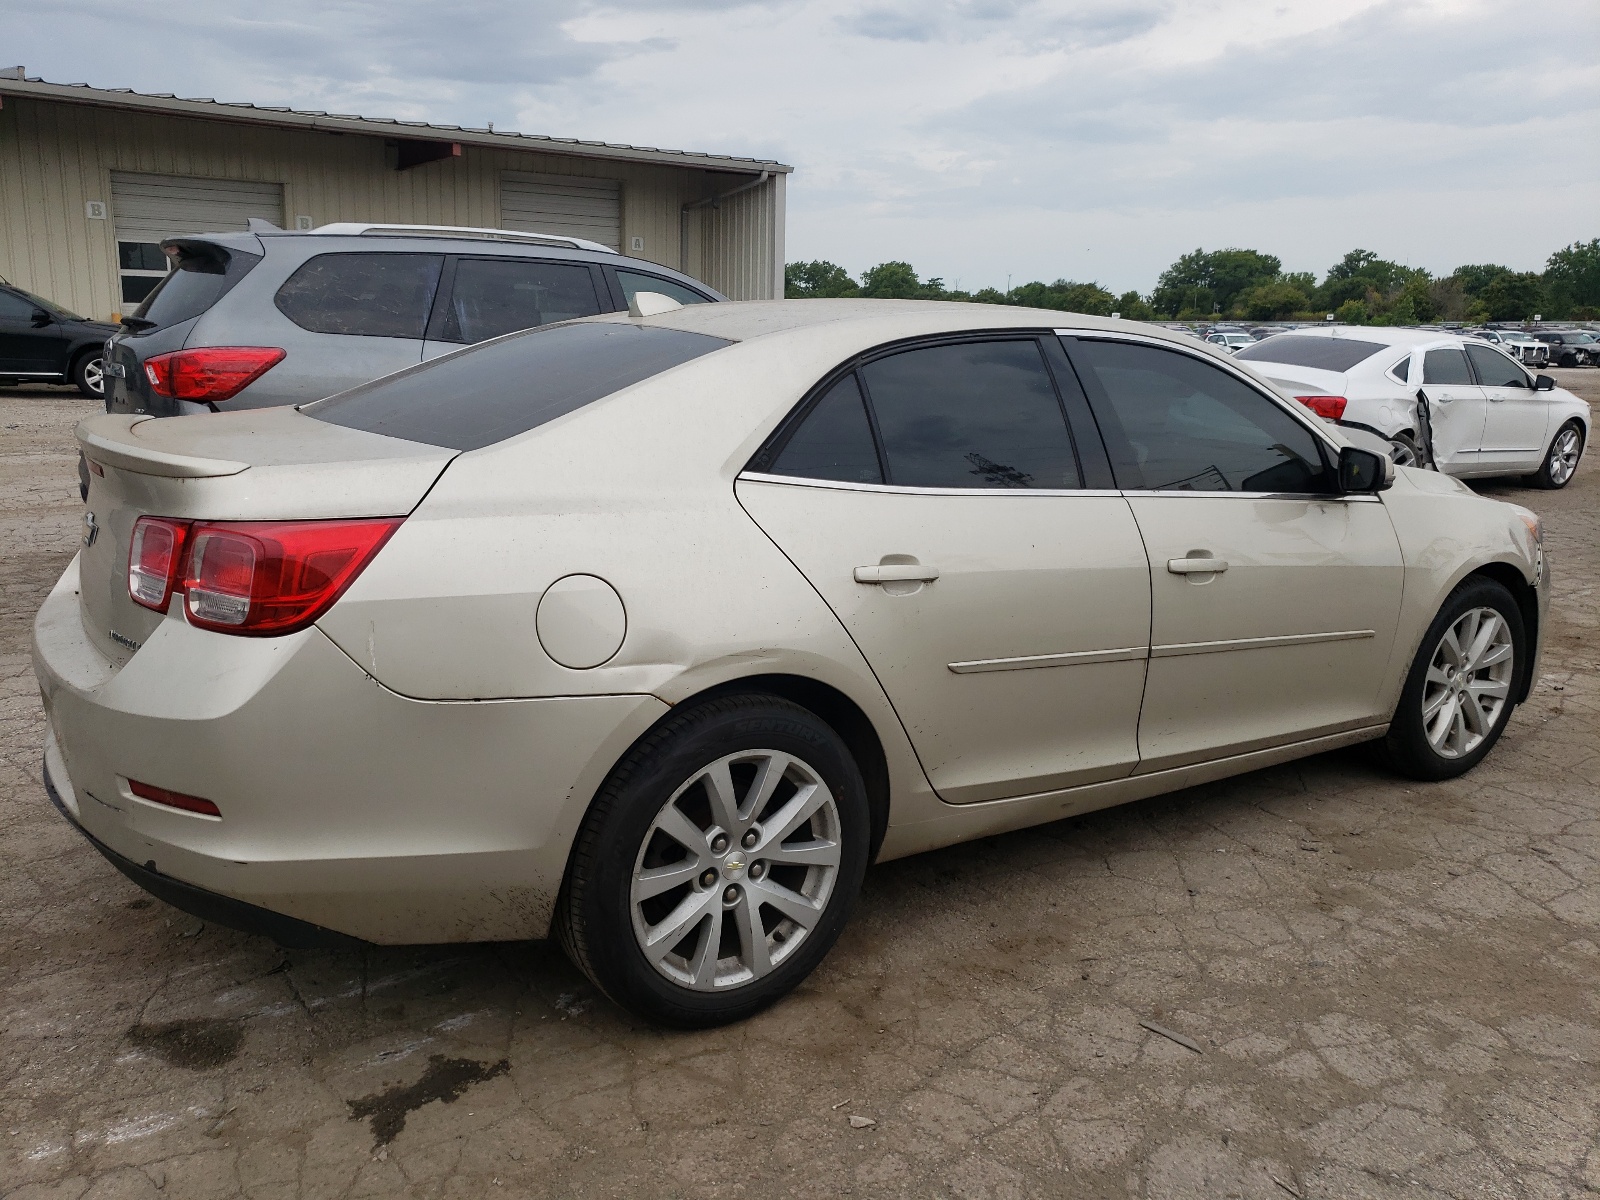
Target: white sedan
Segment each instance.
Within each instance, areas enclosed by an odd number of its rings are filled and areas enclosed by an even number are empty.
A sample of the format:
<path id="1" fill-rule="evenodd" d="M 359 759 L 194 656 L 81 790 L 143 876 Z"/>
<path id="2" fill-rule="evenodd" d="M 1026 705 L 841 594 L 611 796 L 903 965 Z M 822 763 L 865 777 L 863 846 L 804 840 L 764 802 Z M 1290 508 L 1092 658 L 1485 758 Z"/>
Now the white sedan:
<path id="1" fill-rule="evenodd" d="M 871 863 L 1154 795 L 1357 742 L 1378 741 L 1394 767 L 1424 781 L 1459 776 L 1488 754 L 1536 677 L 1549 588 L 1538 518 L 1434 473 L 1397 469 L 1194 339 L 1119 320 L 981 305 L 815 299 L 683 307 L 643 293 L 628 312 L 509 334 L 304 407 L 189 417 L 92 416 L 78 430 L 91 476 L 81 550 L 36 617 L 33 657 L 46 708 L 45 781 L 60 810 L 123 872 L 175 905 L 297 945 L 351 937 L 381 943 L 531 939 L 554 932 L 603 992 L 646 1018 L 688 1027 L 734 1020 L 773 1002 L 813 970 L 840 933 Z"/>
<path id="2" fill-rule="evenodd" d="M 1487 341 L 1435 331 L 1399 328 L 1336 327 L 1279 334 L 1240 351 L 1237 358 L 1326 419 L 1389 438 L 1401 465 L 1428 465 L 1456 477 L 1526 475 L 1538 487 L 1561 488 L 1571 480 L 1590 435 L 1590 405 L 1545 375 L 1535 376 Z"/>

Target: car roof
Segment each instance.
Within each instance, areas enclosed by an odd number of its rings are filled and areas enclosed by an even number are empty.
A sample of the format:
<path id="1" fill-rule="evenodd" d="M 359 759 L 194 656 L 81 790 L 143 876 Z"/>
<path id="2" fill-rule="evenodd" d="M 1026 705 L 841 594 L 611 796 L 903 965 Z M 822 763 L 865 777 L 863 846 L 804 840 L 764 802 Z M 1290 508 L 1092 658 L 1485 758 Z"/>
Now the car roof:
<path id="1" fill-rule="evenodd" d="M 827 325 L 853 323 L 885 326 L 885 339 L 931 333 L 1013 329 L 1075 329 L 1117 331 L 1165 340 L 1193 352 L 1197 344 L 1194 339 L 1161 327 L 1133 321 L 1054 310 L 959 302 L 847 298 L 738 301 L 715 305 L 690 305 L 648 318 L 631 318 L 626 314 L 608 314 L 586 320 L 636 320 L 640 323 L 740 341 Z"/>

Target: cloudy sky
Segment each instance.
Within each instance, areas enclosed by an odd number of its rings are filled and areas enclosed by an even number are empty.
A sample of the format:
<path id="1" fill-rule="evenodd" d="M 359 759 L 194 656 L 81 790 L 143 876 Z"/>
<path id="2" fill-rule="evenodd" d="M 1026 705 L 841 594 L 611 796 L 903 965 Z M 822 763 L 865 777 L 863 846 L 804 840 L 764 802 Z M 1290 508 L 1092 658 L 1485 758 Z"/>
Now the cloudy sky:
<path id="1" fill-rule="evenodd" d="M 1148 291 L 1162 268 L 1188 249 L 1247 246 L 1280 255 L 1287 269 L 1322 271 L 1352 246 L 1437 271 L 1484 260 L 1537 270 L 1553 248 L 1600 235 L 1600 4 L 1593 0 L 1118 0 L 511 0 L 460 3 L 279 0 L 268 6 L 192 0 L 133 6 L 122 0 L 0 0 L 0 57 L 46 79 L 525 131 L 774 158 L 795 165 L 789 197 L 789 259 L 829 258 L 855 271 L 896 257 L 966 288 L 1065 277 Z"/>

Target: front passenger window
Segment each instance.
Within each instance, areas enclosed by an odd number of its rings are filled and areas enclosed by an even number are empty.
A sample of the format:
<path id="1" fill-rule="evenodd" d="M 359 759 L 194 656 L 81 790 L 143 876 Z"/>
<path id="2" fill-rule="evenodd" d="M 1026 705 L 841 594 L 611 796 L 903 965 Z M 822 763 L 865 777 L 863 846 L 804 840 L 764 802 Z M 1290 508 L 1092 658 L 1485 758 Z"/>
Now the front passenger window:
<path id="1" fill-rule="evenodd" d="M 1149 345 L 1084 339 L 1073 344 L 1074 363 L 1087 367 L 1093 379 L 1086 379 L 1119 486 L 1125 489 L 1323 494 L 1334 490 L 1317 437 L 1275 403 L 1221 368 L 1176 351 Z"/>
<path id="2" fill-rule="evenodd" d="M 1477 374 L 1479 383 L 1487 387 L 1529 388 L 1531 384 L 1525 372 L 1501 353 L 1486 346 L 1467 345 L 1465 349 Z"/>

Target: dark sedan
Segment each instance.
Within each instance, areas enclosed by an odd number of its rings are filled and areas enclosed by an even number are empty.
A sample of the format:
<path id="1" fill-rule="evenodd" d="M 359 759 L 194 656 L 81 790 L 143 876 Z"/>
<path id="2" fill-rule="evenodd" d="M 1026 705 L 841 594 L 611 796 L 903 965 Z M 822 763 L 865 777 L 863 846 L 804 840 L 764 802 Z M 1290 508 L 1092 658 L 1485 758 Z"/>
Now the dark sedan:
<path id="1" fill-rule="evenodd" d="M 104 371 L 103 350 L 106 340 L 118 329 L 114 325 L 85 319 L 21 288 L 0 281 L 0 382 L 43 382 L 75 385 L 86 396 L 97 399 L 104 397 Z"/>

